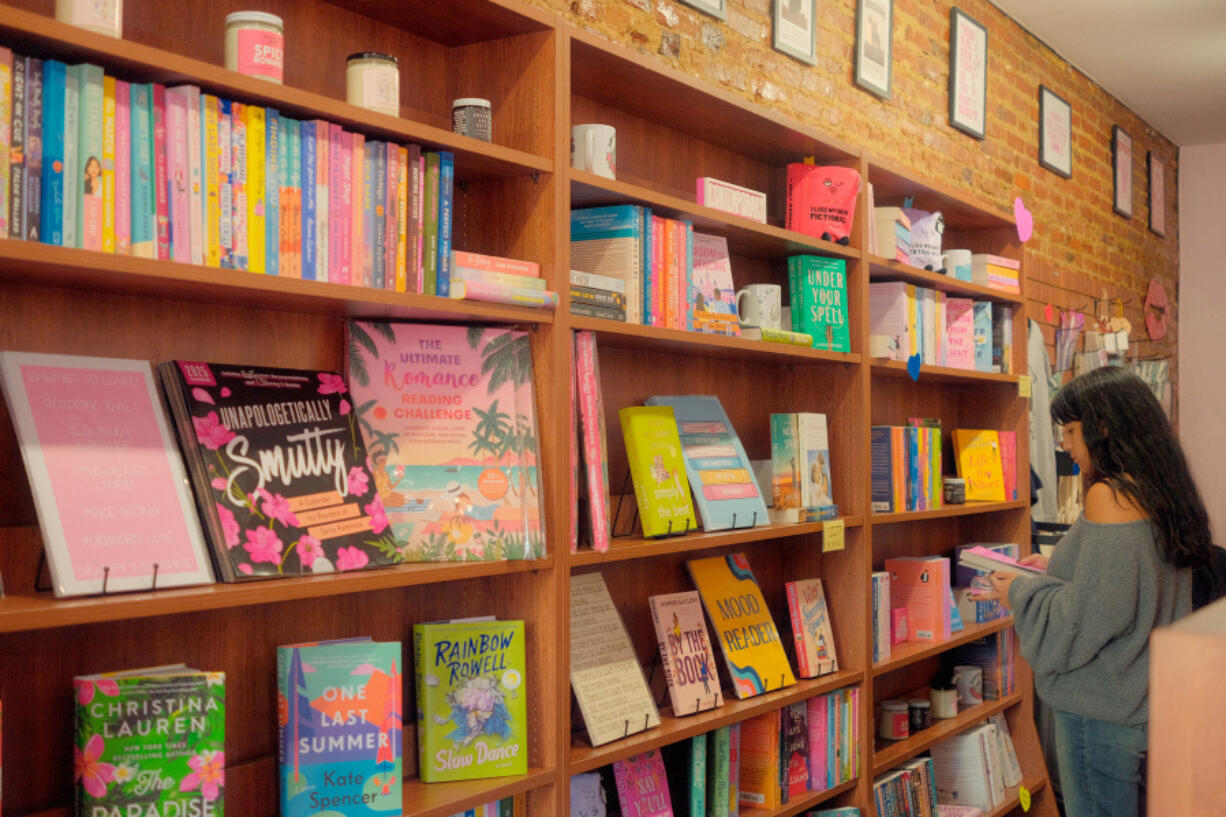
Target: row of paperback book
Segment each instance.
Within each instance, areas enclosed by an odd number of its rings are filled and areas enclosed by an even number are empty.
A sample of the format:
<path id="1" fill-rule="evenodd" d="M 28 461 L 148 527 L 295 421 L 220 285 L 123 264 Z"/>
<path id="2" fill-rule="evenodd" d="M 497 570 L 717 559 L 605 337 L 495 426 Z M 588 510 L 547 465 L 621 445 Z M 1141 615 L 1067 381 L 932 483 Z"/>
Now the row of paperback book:
<path id="1" fill-rule="evenodd" d="M 238 580 L 355 570 L 413 561 L 458 561 L 541 558 L 545 551 L 531 349 L 524 331 L 480 326 L 353 321 L 348 324 L 348 378 L 333 372 L 170 360 L 153 367 L 146 361 L 15 352 L 0 352 L 0 374 L 31 484 L 57 596 L 78 595 Z"/>
<path id="2" fill-rule="evenodd" d="M 871 459 L 871 506 L 874 513 L 888 513 L 937 509 L 944 506 L 943 444 L 939 420 L 911 418 L 905 426 L 873 426 L 870 431 Z M 950 434 L 957 477 L 966 482 L 960 501 L 1008 501 L 1017 499 L 1016 432 L 1008 430 L 973 429 L 954 429 Z"/>
<path id="3" fill-rule="evenodd" d="M 1013 307 L 1007 304 L 948 296 L 945 292 L 902 282 L 886 281 L 870 283 L 870 341 L 872 357 L 904 361 L 917 354 L 922 365 L 943 366 L 967 370 L 1008 374 L 1013 373 Z"/>

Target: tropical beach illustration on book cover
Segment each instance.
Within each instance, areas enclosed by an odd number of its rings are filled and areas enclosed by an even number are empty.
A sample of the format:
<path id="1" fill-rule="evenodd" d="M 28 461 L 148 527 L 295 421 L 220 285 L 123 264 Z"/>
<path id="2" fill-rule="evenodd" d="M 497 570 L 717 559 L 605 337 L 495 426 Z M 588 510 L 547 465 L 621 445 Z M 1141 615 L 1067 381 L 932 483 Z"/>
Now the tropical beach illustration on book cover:
<path id="1" fill-rule="evenodd" d="M 527 333 L 495 327 L 352 321 L 347 325 L 348 373 L 381 498 L 402 556 L 407 561 L 459 561 L 540 558 L 545 551 L 540 499 L 535 414 L 531 402 L 531 350 Z"/>

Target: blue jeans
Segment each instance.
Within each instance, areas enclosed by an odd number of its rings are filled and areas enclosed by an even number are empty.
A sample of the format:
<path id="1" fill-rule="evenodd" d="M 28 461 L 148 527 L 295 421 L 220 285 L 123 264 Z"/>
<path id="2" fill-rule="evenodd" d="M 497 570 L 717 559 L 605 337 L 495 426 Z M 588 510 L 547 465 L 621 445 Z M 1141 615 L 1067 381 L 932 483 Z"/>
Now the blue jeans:
<path id="1" fill-rule="evenodd" d="M 1126 726 L 1089 718 L 1057 710 L 1054 714 L 1058 766 L 1066 817 L 1137 817 L 1144 813 L 1141 785 L 1146 760 L 1147 726 Z"/>

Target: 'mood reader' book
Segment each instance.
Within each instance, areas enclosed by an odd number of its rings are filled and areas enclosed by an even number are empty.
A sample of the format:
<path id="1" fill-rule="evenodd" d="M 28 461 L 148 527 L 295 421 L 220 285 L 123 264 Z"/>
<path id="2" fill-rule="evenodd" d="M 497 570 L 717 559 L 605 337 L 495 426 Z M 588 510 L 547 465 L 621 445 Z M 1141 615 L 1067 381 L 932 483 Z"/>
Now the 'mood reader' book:
<path id="1" fill-rule="evenodd" d="M 279 728 L 278 752 L 282 817 L 308 817 L 325 813 L 344 816 L 400 815 L 402 807 L 402 662 L 400 642 L 374 642 L 369 637 L 281 646 L 277 650 L 277 677 Z"/>
<path id="2" fill-rule="evenodd" d="M 744 555 L 740 553 L 688 561 L 687 567 L 713 625 L 738 698 L 742 699 L 795 684 L 795 679 L 775 625 L 760 589 Z"/>
<path id="3" fill-rule="evenodd" d="M 227 581 L 363 569 L 400 561 L 372 475 L 342 377 L 330 372 L 169 360 L 158 367 L 176 425 L 199 508 L 221 577 Z"/>
<path id="4" fill-rule="evenodd" d="M 545 540 L 541 509 L 530 343 L 526 333 L 496 327 L 352 321 L 347 324 L 347 366 L 358 417 L 367 440 L 380 496 L 393 532 L 405 561 L 466 561 L 537 558 L 545 556 Z"/>
<path id="5" fill-rule="evenodd" d="M 723 699 L 711 646 L 709 642 L 699 594 L 693 590 L 679 593 L 650 596 L 649 602 L 673 709 L 673 716 L 685 715 L 721 706 Z"/>
<path id="6" fill-rule="evenodd" d="M 172 431 L 164 415 L 153 370 L 147 361 L 0 351 L 0 374 L 34 498 L 56 597 L 209 583 L 213 578 L 209 558 Z"/>

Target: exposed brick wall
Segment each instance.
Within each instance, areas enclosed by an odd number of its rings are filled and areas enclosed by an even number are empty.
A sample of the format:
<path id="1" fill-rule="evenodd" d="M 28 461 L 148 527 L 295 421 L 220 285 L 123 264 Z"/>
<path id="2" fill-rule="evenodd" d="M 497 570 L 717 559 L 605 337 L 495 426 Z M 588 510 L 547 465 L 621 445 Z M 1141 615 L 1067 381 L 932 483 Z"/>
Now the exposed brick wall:
<path id="1" fill-rule="evenodd" d="M 772 0 L 727 0 L 727 19 L 722 22 L 676 0 L 529 0 L 536 5 L 560 12 L 566 20 L 728 90 L 800 119 L 839 140 L 889 158 L 920 177 L 940 180 L 1011 212 L 1013 197 L 1022 196 L 1035 218 L 1035 234 L 1027 246 L 1030 315 L 1044 324 L 1044 306 L 1075 308 L 1106 295 L 1123 299 L 1134 326 L 1131 339 L 1142 356 L 1174 353 L 1175 331 L 1159 345 L 1147 342 L 1140 310 L 1150 276 L 1162 276 L 1174 303 L 1178 282 L 1177 147 L 1087 77 L 985 0 L 960 0 L 957 6 L 989 30 L 986 140 L 978 141 L 947 125 L 950 2 L 894 0 L 892 100 L 883 101 L 853 84 L 856 0 L 818 0 L 818 65 L 808 66 L 771 49 Z M 1046 85 L 1072 105 L 1073 173 L 1067 180 L 1038 165 L 1038 85 Z M 1133 138 L 1133 218 L 1125 219 L 1112 212 L 1111 126 L 1121 125 Z M 1153 151 L 1166 162 L 1166 239 L 1149 232 L 1146 151 Z"/>

